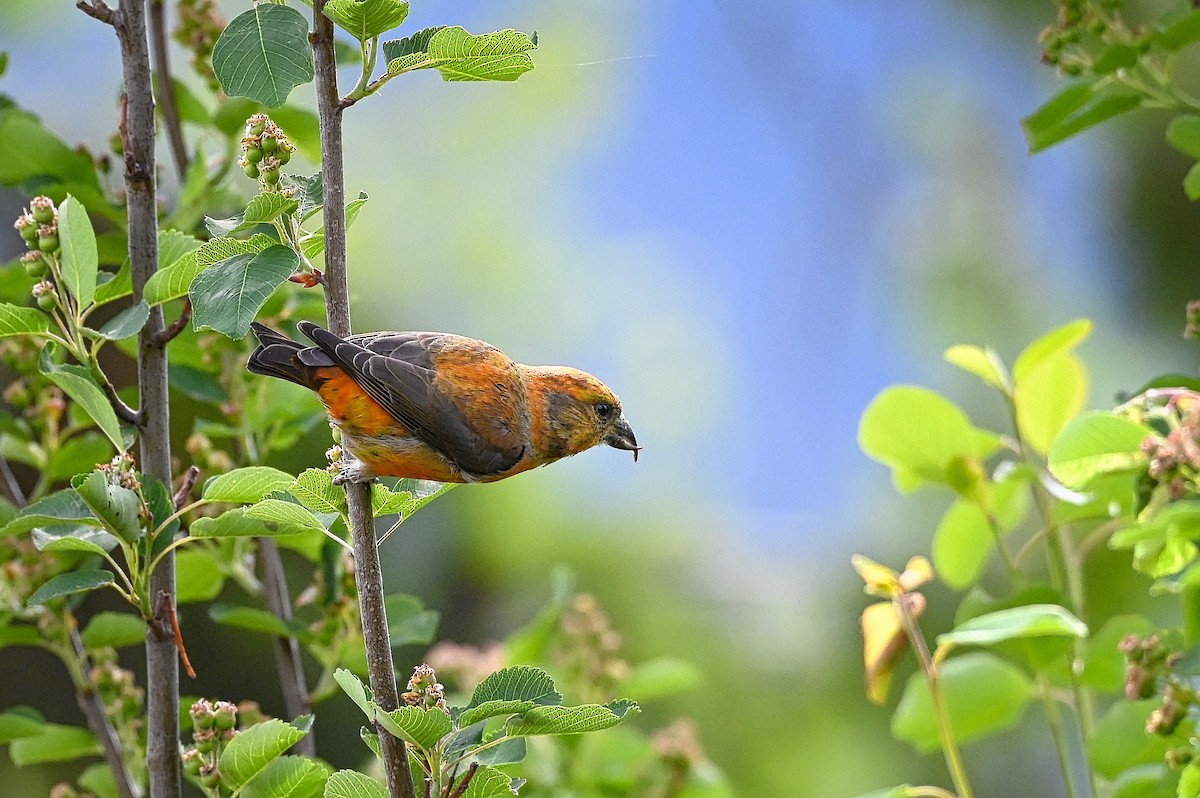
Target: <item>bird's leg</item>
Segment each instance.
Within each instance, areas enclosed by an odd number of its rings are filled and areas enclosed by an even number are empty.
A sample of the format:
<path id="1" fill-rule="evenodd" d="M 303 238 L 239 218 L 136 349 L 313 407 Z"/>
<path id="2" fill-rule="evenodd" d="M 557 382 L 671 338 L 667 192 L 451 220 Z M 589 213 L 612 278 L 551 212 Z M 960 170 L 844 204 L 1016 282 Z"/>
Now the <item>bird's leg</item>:
<path id="1" fill-rule="evenodd" d="M 376 475 L 366 464 L 359 460 L 351 457 L 344 453 L 339 463 L 339 473 L 332 478 L 335 485 L 342 485 L 346 483 L 358 483 L 369 482 L 375 479 Z"/>

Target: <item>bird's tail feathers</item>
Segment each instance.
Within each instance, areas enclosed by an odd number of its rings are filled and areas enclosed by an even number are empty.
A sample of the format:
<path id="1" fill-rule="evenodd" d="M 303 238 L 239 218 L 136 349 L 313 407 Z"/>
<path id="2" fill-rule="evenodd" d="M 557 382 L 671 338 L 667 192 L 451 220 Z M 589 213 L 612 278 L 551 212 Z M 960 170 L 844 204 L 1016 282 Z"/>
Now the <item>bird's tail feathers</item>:
<path id="1" fill-rule="evenodd" d="M 247 363 L 247 369 L 253 373 L 280 378 L 315 390 L 313 369 L 302 363 L 296 355 L 305 346 L 264 325 L 255 322 L 251 326 L 260 344 L 251 354 Z"/>

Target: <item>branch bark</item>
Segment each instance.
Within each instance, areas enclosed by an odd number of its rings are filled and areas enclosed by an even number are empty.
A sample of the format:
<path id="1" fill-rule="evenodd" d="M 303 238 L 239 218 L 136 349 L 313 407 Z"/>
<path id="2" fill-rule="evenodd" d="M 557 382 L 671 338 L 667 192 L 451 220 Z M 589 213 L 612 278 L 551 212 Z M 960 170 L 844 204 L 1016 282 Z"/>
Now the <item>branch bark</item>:
<path id="1" fill-rule="evenodd" d="M 329 327 L 332 332 L 343 337 L 351 333 L 347 270 L 342 112 L 338 95 L 332 21 L 322 13 L 326 0 L 313 0 L 313 43 L 317 101 L 321 135 L 325 238 L 325 288 Z M 376 703 L 387 712 L 398 708 L 398 695 L 385 610 L 382 577 L 367 484 L 346 483 L 345 487 L 355 560 L 355 572 L 366 651 L 370 686 Z M 376 725 L 391 798 L 416 798 L 405 743 Z"/>
<path id="2" fill-rule="evenodd" d="M 143 297 L 144 286 L 158 267 L 155 144 L 155 112 L 146 17 L 146 0 L 123 1 L 119 10 L 113 10 L 101 0 L 77 3 L 84 12 L 113 26 L 120 45 L 124 91 L 121 124 L 125 162 L 124 172 L 129 228 L 129 253 L 135 302 Z M 152 798 L 176 798 L 181 795 L 179 744 L 179 662 L 167 608 L 173 607 L 175 591 L 175 560 L 173 552 L 163 556 L 150 579 L 150 595 L 167 595 L 171 600 L 154 603 L 158 609 L 146 641 L 147 670 L 147 760 Z M 142 423 L 140 447 L 142 473 L 171 485 L 171 475 L 166 345 L 161 339 L 164 323 L 161 306 L 155 306 L 138 337 L 138 377 Z"/>
<path id="3" fill-rule="evenodd" d="M 86 719 L 88 726 L 101 745 L 104 760 L 113 775 L 119 798 L 140 798 L 140 791 L 122 756 L 122 747 L 116 732 L 105 711 L 103 702 L 86 673 L 88 656 L 77 628 L 72 624 L 70 631 L 71 642 L 83 672 L 82 677 L 83 683 L 76 684 L 76 692 L 77 702 Z"/>
<path id="4" fill-rule="evenodd" d="M 272 637 L 278 674 L 287 717 L 293 719 L 312 712 L 299 644 L 295 637 Z M 269 610 L 284 621 L 292 619 L 291 602 L 282 561 L 278 547 L 273 538 L 265 537 L 260 539 L 258 552 L 265 601 Z M 316 756 L 315 732 L 311 731 L 292 748 L 295 754 Z"/>
<path id="5" fill-rule="evenodd" d="M 177 174 L 181 182 L 185 179 L 189 161 L 186 144 L 183 134 L 175 90 L 169 63 L 164 2 L 160 0 L 149 0 L 150 26 L 150 39 L 153 51 L 155 69 L 158 79 L 158 98 L 160 102 L 163 120 Z"/>

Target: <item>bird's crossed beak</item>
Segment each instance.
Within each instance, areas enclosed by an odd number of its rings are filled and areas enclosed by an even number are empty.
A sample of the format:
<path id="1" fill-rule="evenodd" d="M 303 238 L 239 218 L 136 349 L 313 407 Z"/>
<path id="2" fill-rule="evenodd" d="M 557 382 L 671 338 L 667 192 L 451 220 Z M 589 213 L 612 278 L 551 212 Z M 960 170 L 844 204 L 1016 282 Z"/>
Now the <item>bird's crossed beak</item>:
<path id="1" fill-rule="evenodd" d="M 623 414 L 622 414 L 612 428 L 603 438 L 603 443 L 618 449 L 632 451 L 636 463 L 640 449 L 637 443 L 636 436 Z"/>

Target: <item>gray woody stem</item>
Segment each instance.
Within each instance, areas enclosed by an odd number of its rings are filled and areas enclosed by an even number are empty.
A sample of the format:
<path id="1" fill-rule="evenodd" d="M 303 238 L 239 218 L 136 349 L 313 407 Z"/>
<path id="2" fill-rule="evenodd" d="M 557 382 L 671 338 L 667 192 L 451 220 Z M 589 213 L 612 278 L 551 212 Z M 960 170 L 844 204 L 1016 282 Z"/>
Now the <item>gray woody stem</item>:
<path id="1" fill-rule="evenodd" d="M 130 257 L 134 301 L 140 300 L 146 283 L 158 267 L 155 165 L 155 113 L 146 19 L 146 0 L 127 0 L 115 11 L 101 0 L 81 1 L 76 5 L 86 13 L 113 26 L 120 44 L 124 90 L 120 128 L 124 150 Z M 174 607 L 175 583 L 175 561 L 173 552 L 161 558 L 150 579 L 150 603 L 156 610 L 146 642 L 147 670 L 147 760 L 152 798 L 176 798 L 181 795 L 179 716 L 178 654 L 168 615 Z M 144 418 L 140 439 L 141 471 L 171 486 L 168 388 L 166 347 L 160 338 L 164 324 L 161 307 L 155 306 L 138 337 L 138 374 L 140 405 Z"/>
<path id="2" fill-rule="evenodd" d="M 321 135 L 325 238 L 325 287 L 329 326 L 334 335 L 345 336 L 351 333 L 346 262 L 346 233 L 342 127 L 342 118 L 338 97 L 332 23 L 322 12 L 326 0 L 313 0 L 313 42 L 318 109 Z M 385 610 L 382 577 L 367 484 L 347 483 L 345 487 L 355 560 L 355 571 L 366 650 L 369 681 L 375 702 L 386 712 L 398 708 L 398 695 Z M 416 798 L 405 744 L 377 726 L 389 792 L 392 798 Z"/>
<path id="3" fill-rule="evenodd" d="M 122 798 L 140 798 L 140 791 L 123 759 L 122 747 L 115 730 L 106 713 L 103 701 L 88 677 L 86 670 L 89 659 L 78 630 L 73 623 L 70 629 L 71 642 L 82 671 L 82 683 L 76 685 L 77 702 L 87 721 L 89 727 L 101 744 L 104 759 L 113 775 L 118 794 Z"/>
<path id="4" fill-rule="evenodd" d="M 278 676 L 288 718 L 295 718 L 312 712 L 299 644 L 295 637 L 272 637 Z M 264 537 L 258 541 L 259 564 L 262 576 L 263 593 L 266 605 L 273 614 L 285 621 L 292 619 L 291 603 L 283 564 L 278 547 L 272 538 Z M 316 756 L 315 733 L 311 731 L 293 747 L 293 754 Z"/>

